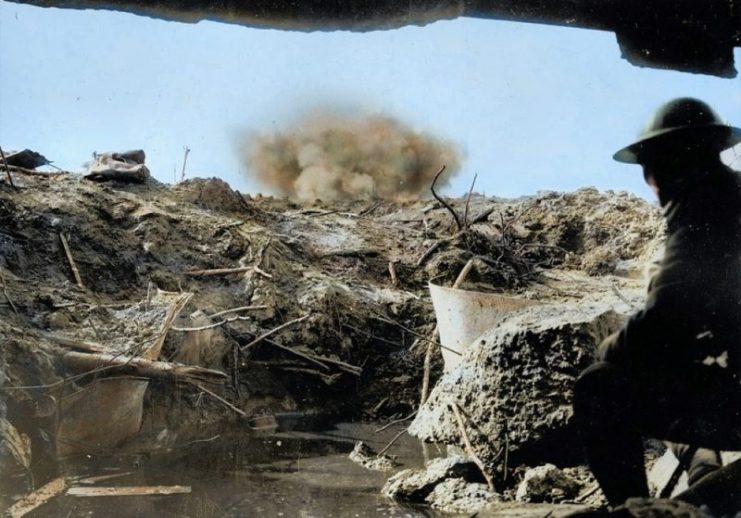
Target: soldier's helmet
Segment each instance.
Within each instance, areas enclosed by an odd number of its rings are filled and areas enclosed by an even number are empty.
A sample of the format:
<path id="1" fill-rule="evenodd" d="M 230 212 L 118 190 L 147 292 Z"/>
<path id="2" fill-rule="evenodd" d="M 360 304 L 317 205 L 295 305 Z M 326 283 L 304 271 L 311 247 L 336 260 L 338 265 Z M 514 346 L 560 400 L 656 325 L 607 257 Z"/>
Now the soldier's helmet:
<path id="1" fill-rule="evenodd" d="M 612 157 L 617 161 L 627 163 L 640 163 L 659 148 L 666 149 L 666 145 L 674 141 L 678 142 L 699 141 L 719 152 L 741 142 L 741 129 L 726 124 L 712 108 L 704 102 L 697 99 L 687 97 L 674 99 L 661 106 L 650 120 L 636 141 L 616 152 Z"/>

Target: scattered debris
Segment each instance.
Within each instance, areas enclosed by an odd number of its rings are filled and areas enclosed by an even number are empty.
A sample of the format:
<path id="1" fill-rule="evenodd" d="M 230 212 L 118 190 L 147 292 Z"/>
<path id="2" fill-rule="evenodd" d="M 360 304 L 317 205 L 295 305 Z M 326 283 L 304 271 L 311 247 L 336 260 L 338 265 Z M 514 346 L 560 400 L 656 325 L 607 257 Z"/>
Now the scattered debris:
<path id="1" fill-rule="evenodd" d="M 377 471 L 391 471 L 399 465 L 390 457 L 386 455 L 380 455 L 373 451 L 373 449 L 362 441 L 358 441 L 348 457 L 352 461 L 367 469 Z"/>

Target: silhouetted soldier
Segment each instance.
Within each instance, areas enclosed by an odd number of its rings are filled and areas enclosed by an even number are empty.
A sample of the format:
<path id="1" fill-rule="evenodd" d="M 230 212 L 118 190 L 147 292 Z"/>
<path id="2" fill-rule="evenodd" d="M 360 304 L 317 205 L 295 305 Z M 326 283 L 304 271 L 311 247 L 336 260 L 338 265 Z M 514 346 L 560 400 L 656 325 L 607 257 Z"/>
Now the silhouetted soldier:
<path id="1" fill-rule="evenodd" d="M 681 97 L 660 108 L 638 141 L 615 153 L 615 160 L 642 165 L 645 179 L 657 195 L 664 212 L 668 229 L 664 256 L 650 286 L 645 307 L 630 318 L 621 330 L 601 343 L 597 362 L 581 375 L 575 386 L 575 415 L 590 466 L 611 506 L 619 505 L 630 497 L 649 496 L 644 463 L 643 437 L 652 437 L 689 445 L 688 474 L 693 484 L 720 464 L 716 450 L 741 450 L 741 176 L 720 162 L 720 152 L 741 141 L 741 129 L 725 125 L 708 105 L 695 99 Z M 737 489 L 737 509 L 741 511 L 741 487 Z"/>

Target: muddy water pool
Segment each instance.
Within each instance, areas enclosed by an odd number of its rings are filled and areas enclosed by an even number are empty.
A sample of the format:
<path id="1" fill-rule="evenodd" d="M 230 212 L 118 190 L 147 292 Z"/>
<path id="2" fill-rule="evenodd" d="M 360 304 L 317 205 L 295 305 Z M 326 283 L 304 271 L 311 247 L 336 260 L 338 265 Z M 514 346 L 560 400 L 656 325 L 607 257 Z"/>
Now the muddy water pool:
<path id="1" fill-rule="evenodd" d="M 192 487 L 191 494 L 159 496 L 58 497 L 35 512 L 32 516 L 92 516 L 96 517 L 169 516 L 205 518 L 226 516 L 343 517 L 385 516 L 398 517 L 437 516 L 428 509 L 401 506 L 380 495 L 380 489 L 389 475 L 360 467 L 346 458 L 357 440 L 363 440 L 378 452 L 405 426 L 399 425 L 376 434 L 377 424 L 341 424 L 331 429 L 311 432 L 289 431 L 262 435 L 217 437 L 212 440 L 149 453 L 79 458 L 60 467 L 66 477 L 95 476 L 120 473 L 130 473 L 95 485 L 102 486 L 182 485 Z M 389 451 L 403 467 L 422 466 L 426 455 L 439 456 L 442 452 L 429 448 L 424 452 L 419 441 L 404 434 Z"/>

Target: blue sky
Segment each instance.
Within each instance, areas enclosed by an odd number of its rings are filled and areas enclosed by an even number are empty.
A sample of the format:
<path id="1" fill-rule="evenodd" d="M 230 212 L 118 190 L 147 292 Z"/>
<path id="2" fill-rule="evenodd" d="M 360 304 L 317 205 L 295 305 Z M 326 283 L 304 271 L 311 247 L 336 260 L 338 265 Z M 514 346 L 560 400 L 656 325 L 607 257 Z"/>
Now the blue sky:
<path id="1" fill-rule="evenodd" d="M 186 176 L 218 176 L 244 192 L 264 191 L 240 162 L 235 146 L 241 132 L 282 129 L 319 107 L 355 113 L 383 113 L 456 143 L 465 155 L 462 170 L 446 191 L 454 196 L 465 192 L 475 172 L 479 175 L 477 190 L 489 195 L 516 196 L 547 189 L 570 190 L 583 186 L 628 190 L 650 198 L 638 168 L 612 162 L 611 153 L 634 138 L 654 108 L 675 96 L 694 96 L 708 101 L 727 121 L 741 127 L 741 80 L 637 68 L 622 60 L 613 33 L 471 19 L 438 22 L 428 26 L 367 33 L 301 33 L 258 29 L 208 22 L 186 25 L 113 12 L 45 9 L 0 1 L 0 142 L 4 149 L 33 148 L 68 170 L 79 170 L 92 152 L 144 148 L 153 174 L 161 181 L 172 182 L 182 163 L 183 145 L 191 147 Z M 736 64 L 741 63 L 741 50 L 735 49 Z"/>

